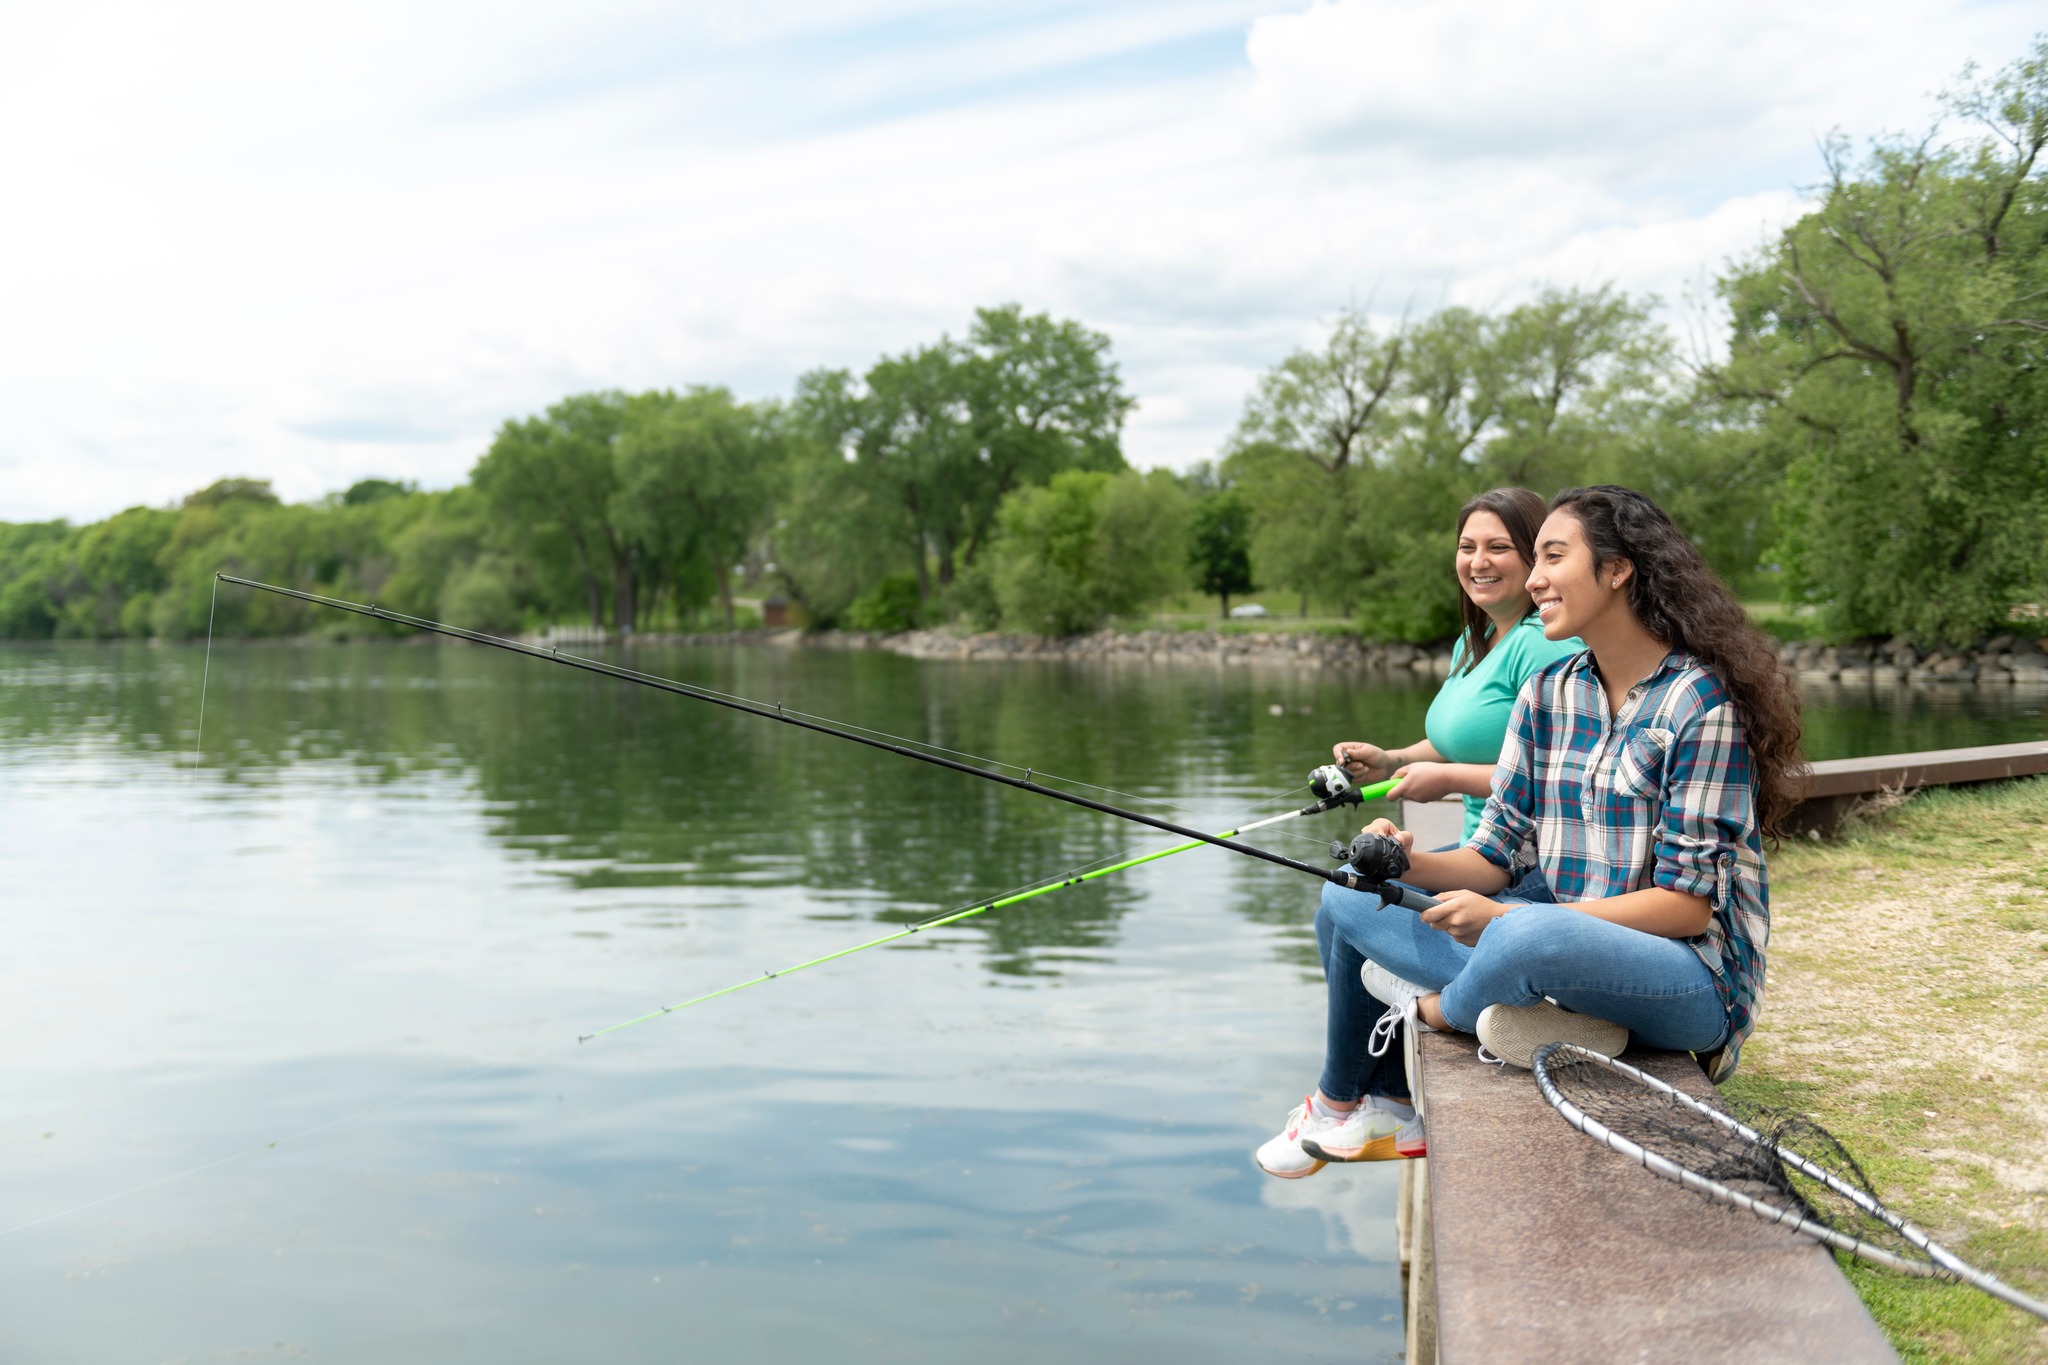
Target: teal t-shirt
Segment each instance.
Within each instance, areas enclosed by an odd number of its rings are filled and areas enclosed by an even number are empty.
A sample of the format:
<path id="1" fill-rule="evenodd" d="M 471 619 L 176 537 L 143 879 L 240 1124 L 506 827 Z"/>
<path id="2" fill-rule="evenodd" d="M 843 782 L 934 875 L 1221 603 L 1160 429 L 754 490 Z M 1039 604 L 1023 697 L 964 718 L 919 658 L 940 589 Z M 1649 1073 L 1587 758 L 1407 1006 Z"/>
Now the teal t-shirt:
<path id="1" fill-rule="evenodd" d="M 1553 643 L 1544 636 L 1539 618 L 1531 613 L 1516 624 L 1469 673 L 1460 672 L 1465 653 L 1462 634 L 1454 648 L 1451 674 L 1432 702 L 1425 720 L 1425 735 L 1432 746 L 1449 762 L 1494 765 L 1499 760 L 1513 703 L 1527 678 L 1546 665 L 1581 651 L 1585 645 L 1575 637 Z M 1464 839 L 1470 839 L 1478 825 L 1486 799 L 1465 795 Z"/>

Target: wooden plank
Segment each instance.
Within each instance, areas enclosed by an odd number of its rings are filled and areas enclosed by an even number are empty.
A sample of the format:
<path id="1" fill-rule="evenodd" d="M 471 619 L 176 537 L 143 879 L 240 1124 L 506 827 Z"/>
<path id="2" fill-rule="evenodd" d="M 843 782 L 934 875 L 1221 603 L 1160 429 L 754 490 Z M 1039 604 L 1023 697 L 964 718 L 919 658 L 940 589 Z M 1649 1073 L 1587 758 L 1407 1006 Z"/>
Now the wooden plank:
<path id="1" fill-rule="evenodd" d="M 1887 1362 L 1897 1358 L 1827 1251 L 1802 1237 L 1706 1200 L 1650 1174 L 1572 1129 L 1540 1096 L 1529 1073 L 1477 1062 L 1473 1039 L 1434 1032 L 1417 1039 L 1429 1144 L 1428 1203 L 1440 1362 L 1730 1361 Z M 1631 1049 L 1626 1059 L 1694 1095 L 1712 1093 L 1696 1064 L 1686 1055 Z"/>

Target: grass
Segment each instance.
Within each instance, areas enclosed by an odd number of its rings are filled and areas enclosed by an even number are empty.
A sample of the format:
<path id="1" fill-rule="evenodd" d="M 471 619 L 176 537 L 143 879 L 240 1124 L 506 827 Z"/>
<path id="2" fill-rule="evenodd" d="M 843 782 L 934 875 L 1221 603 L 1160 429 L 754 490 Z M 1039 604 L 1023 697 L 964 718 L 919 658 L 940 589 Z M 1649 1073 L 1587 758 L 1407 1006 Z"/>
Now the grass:
<path id="1" fill-rule="evenodd" d="M 2048 778 L 1971 789 L 1931 791 L 1849 827 L 1833 842 L 1789 844 L 1771 859 L 1773 917 L 1766 1008 L 1729 1094 L 1810 1114 L 1858 1155 L 1884 1198 L 1962 1256 L 2037 1297 L 2048 1297 L 2048 978 Z M 1910 1362 L 2048 1362 L 2048 1327 L 1971 1289 L 1892 1275 L 1856 1264 L 1846 1266 L 1850 1279 L 1903 1358 Z"/>

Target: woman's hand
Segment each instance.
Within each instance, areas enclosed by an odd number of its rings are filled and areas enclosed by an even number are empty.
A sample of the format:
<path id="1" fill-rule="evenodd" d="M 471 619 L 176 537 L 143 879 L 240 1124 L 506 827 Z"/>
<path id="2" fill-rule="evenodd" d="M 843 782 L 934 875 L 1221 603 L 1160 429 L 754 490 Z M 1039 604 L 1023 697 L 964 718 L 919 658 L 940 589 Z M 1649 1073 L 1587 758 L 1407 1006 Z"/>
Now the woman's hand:
<path id="1" fill-rule="evenodd" d="M 1406 851 L 1413 853 L 1414 834 L 1396 827 L 1390 819 L 1378 818 L 1363 828 L 1361 832 L 1375 833 L 1394 840 Z"/>
<path id="2" fill-rule="evenodd" d="M 1437 893 L 1438 905 L 1421 913 L 1421 918 L 1424 923 L 1449 933 L 1454 940 L 1467 947 L 1475 946 L 1488 924 L 1512 908 L 1469 890 L 1452 890 Z"/>
<path id="3" fill-rule="evenodd" d="M 1335 760 L 1356 778 L 1367 784 L 1386 779 L 1397 765 L 1388 752 L 1373 744 L 1361 742 L 1340 742 L 1332 746 Z"/>
<path id="4" fill-rule="evenodd" d="M 1393 775 L 1401 780 L 1399 784 L 1388 792 L 1385 799 L 1424 802 L 1433 802 L 1453 794 L 1462 794 L 1453 765 L 1431 762 L 1415 762 L 1397 769 Z"/>

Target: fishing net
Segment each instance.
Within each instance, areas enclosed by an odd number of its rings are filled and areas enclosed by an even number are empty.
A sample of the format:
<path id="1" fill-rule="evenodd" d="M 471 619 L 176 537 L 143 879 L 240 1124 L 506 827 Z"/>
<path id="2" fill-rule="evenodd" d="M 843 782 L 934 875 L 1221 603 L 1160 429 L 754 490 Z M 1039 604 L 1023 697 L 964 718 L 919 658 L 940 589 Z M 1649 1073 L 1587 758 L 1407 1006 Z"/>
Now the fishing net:
<path id="1" fill-rule="evenodd" d="M 1574 1126 L 1657 1172 L 1712 1198 L 1766 1218 L 1814 1234 L 1824 1230 L 1834 1248 L 1920 1275 L 1941 1273 L 1925 1248 L 1875 1211 L 1883 1207 L 1866 1172 L 1838 1139 L 1807 1116 L 1765 1106 L 1700 1102 L 1589 1052 L 1559 1046 L 1543 1057 L 1538 1086 Z M 1648 1158 L 1657 1158 L 1713 1187 L 1685 1180 Z"/>

